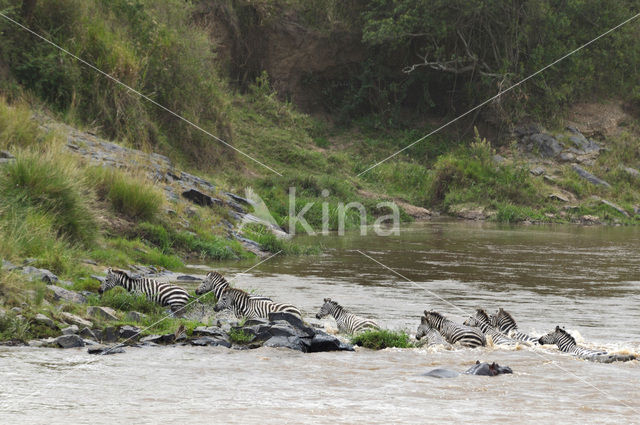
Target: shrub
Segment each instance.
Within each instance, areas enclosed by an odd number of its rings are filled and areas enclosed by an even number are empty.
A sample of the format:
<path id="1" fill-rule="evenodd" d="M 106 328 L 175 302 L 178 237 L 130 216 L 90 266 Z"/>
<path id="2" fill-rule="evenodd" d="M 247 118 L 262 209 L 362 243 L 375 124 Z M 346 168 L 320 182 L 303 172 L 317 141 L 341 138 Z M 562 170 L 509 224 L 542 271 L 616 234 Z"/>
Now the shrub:
<path id="1" fill-rule="evenodd" d="M 247 344 L 253 340 L 254 336 L 247 332 L 243 329 L 237 328 L 232 328 L 228 334 L 231 341 L 238 344 Z"/>
<path id="2" fill-rule="evenodd" d="M 387 330 L 369 330 L 371 331 L 366 331 L 355 336 L 351 339 L 352 343 L 363 347 L 378 350 L 390 347 L 407 348 L 413 347 L 408 334 L 404 331 L 398 332 Z"/>

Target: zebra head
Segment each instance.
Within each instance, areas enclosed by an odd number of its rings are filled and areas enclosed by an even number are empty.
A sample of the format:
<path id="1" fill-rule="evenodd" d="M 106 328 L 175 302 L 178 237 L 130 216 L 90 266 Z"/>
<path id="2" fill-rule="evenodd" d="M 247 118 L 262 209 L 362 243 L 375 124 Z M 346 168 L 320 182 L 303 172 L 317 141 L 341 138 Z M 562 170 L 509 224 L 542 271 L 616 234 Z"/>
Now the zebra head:
<path id="1" fill-rule="evenodd" d="M 476 315 L 467 319 L 462 323 L 467 326 L 482 328 L 492 326 L 492 322 L 489 316 L 484 309 L 476 309 Z"/>
<path id="2" fill-rule="evenodd" d="M 214 311 L 217 312 L 227 309 L 231 309 L 233 307 L 234 301 L 233 293 L 234 289 L 226 289 L 222 294 L 214 307 Z"/>
<path id="3" fill-rule="evenodd" d="M 324 303 L 320 309 L 316 316 L 317 319 L 321 319 L 333 313 L 333 312 L 338 305 L 337 302 L 333 301 L 329 298 L 325 298 Z"/>
<path id="4" fill-rule="evenodd" d="M 431 329 L 433 329 L 425 316 L 421 316 L 421 323 L 418 327 L 415 338 L 419 340 L 428 334 Z"/>
<path id="5" fill-rule="evenodd" d="M 119 280 L 122 275 L 127 276 L 125 272 L 118 270 L 112 270 L 112 268 L 108 268 L 107 273 L 105 279 L 101 283 L 98 293 L 102 294 L 107 291 L 118 285 Z"/>
<path id="6" fill-rule="evenodd" d="M 209 272 L 203 281 L 195 291 L 196 295 L 202 295 L 208 292 L 214 291 L 218 287 L 224 286 L 228 286 L 228 283 L 224 277 L 220 273 L 216 272 Z"/>
<path id="7" fill-rule="evenodd" d="M 549 344 L 555 344 L 562 340 L 562 339 L 566 339 L 570 338 L 575 345 L 575 339 L 563 329 L 559 326 L 556 326 L 555 330 L 554 330 L 543 336 L 539 338 L 538 342 L 540 345 Z"/>
<path id="8" fill-rule="evenodd" d="M 499 329 L 501 331 L 506 332 L 517 329 L 517 325 L 515 320 L 511 314 L 506 311 L 502 308 L 499 309 L 494 315 L 490 316 L 490 325 L 495 328 Z"/>

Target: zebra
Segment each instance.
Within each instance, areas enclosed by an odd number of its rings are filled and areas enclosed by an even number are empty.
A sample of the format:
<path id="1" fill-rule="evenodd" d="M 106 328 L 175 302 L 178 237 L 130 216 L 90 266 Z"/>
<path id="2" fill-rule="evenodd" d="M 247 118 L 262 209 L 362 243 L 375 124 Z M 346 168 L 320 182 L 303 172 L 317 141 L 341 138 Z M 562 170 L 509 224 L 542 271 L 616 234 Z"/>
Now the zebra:
<path id="1" fill-rule="evenodd" d="M 221 295 L 213 310 L 217 312 L 226 309 L 231 309 L 237 317 L 245 317 L 250 319 L 255 318 L 268 318 L 269 313 L 276 312 L 284 312 L 296 315 L 302 317 L 300 310 L 293 305 L 282 303 L 277 303 L 265 297 L 253 297 L 245 291 L 238 289 L 228 287 Z"/>
<path id="2" fill-rule="evenodd" d="M 230 287 L 228 282 L 219 272 L 213 271 L 207 273 L 206 277 L 196 290 L 195 293 L 200 296 L 205 294 L 209 292 L 214 292 L 217 301 L 219 300 L 222 294 L 226 289 Z M 250 297 L 254 299 L 260 299 L 272 301 L 270 298 L 263 296 L 249 294 Z"/>
<path id="3" fill-rule="evenodd" d="M 164 306 L 169 306 L 173 314 L 181 313 L 191 297 L 183 288 L 167 283 L 161 283 L 155 280 L 148 278 L 132 278 L 125 271 L 108 268 L 107 274 L 98 291 L 100 295 L 116 286 L 121 286 L 130 292 L 134 292 L 143 294 L 149 299 Z"/>
<path id="4" fill-rule="evenodd" d="M 451 344 L 459 343 L 464 346 L 469 347 L 486 346 L 486 340 L 484 335 L 479 329 L 457 324 L 447 319 L 438 312 L 425 310 L 424 312 L 425 324 L 439 331 L 442 336 Z"/>
<path id="5" fill-rule="evenodd" d="M 490 325 L 500 332 L 515 340 L 533 344 L 538 344 L 538 338 L 533 337 L 519 331 L 516 323 L 510 313 L 501 308 L 494 314 L 490 316 Z"/>
<path id="6" fill-rule="evenodd" d="M 516 341 L 495 330 L 490 324 L 490 319 L 487 313 L 482 309 L 477 309 L 475 317 L 469 317 L 463 324 L 467 326 L 479 328 L 485 335 L 491 336 L 493 343 L 499 345 L 514 345 Z"/>
<path id="7" fill-rule="evenodd" d="M 421 316 L 421 323 L 418 328 L 415 335 L 416 340 L 420 340 L 424 338 L 428 346 L 435 345 L 442 345 L 446 347 L 450 347 L 450 345 L 443 337 L 440 332 L 429 325 L 425 316 Z"/>
<path id="8" fill-rule="evenodd" d="M 574 337 L 565 330 L 559 326 L 556 326 L 555 330 L 539 338 L 539 345 L 552 344 L 556 344 L 560 350 L 563 352 L 572 354 L 582 359 L 606 363 L 610 363 L 616 361 L 627 361 L 636 359 L 636 355 L 614 354 L 610 354 L 606 351 L 598 350 L 592 350 L 587 348 L 581 347 L 577 345 Z"/>
<path id="9" fill-rule="evenodd" d="M 339 331 L 342 332 L 353 335 L 366 330 L 376 330 L 380 329 L 379 325 L 370 319 L 360 317 L 347 311 L 339 304 L 329 298 L 325 298 L 324 303 L 316 315 L 316 318 L 321 319 L 329 315 L 334 317 L 338 326 Z"/>

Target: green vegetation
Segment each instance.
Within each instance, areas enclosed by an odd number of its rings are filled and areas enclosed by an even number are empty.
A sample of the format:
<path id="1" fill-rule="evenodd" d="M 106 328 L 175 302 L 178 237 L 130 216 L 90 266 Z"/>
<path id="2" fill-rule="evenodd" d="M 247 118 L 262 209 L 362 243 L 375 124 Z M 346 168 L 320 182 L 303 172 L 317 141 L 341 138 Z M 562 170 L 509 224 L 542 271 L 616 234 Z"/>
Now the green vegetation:
<path id="1" fill-rule="evenodd" d="M 393 347 L 402 348 L 410 348 L 414 346 L 411 342 L 408 334 L 404 331 L 398 332 L 383 329 L 381 330 L 372 330 L 361 333 L 352 337 L 351 342 L 356 345 L 363 346 L 361 347 L 377 350 Z"/>
<path id="2" fill-rule="evenodd" d="M 254 338 L 254 336 L 250 334 L 243 329 L 237 328 L 232 328 L 229 332 L 229 336 L 231 341 L 237 344 L 247 344 L 251 342 Z"/>
<path id="3" fill-rule="evenodd" d="M 105 292 L 101 295 L 93 295 L 88 298 L 88 304 L 93 305 L 110 307 L 122 311 L 137 311 L 146 314 L 153 314 L 157 315 L 166 314 L 166 309 L 160 305 L 148 299 L 143 294 L 133 294 L 128 292 L 123 288 L 117 287 Z"/>

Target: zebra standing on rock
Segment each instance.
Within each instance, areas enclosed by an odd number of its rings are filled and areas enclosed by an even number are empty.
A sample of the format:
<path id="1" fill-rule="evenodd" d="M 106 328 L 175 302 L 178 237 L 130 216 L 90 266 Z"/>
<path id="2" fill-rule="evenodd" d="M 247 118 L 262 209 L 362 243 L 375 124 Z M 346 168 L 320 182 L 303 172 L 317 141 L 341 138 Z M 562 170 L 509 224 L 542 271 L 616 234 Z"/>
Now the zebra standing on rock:
<path id="1" fill-rule="evenodd" d="M 538 344 L 538 338 L 533 337 L 519 331 L 516 323 L 510 313 L 501 308 L 494 315 L 490 316 L 490 325 L 514 340 L 535 344 Z"/>
<path id="2" fill-rule="evenodd" d="M 237 317 L 256 318 L 268 318 L 269 313 L 276 312 L 284 312 L 296 315 L 302 317 L 300 310 L 294 306 L 289 304 L 272 302 L 269 298 L 261 297 L 252 297 L 246 292 L 239 289 L 229 287 L 220 296 L 214 308 L 216 312 L 226 309 L 231 309 Z"/>
<path id="3" fill-rule="evenodd" d="M 424 310 L 424 323 L 435 329 L 451 344 L 459 343 L 464 346 L 474 348 L 472 347 L 485 346 L 486 344 L 486 339 L 484 335 L 479 329 L 455 323 L 452 321 L 447 319 L 438 312 Z"/>
<path id="4" fill-rule="evenodd" d="M 539 338 L 539 344 L 556 344 L 561 352 L 569 353 L 586 360 L 596 361 L 606 363 L 610 363 L 616 361 L 626 361 L 633 360 L 637 357 L 633 355 L 610 354 L 605 351 L 598 351 L 580 347 L 576 343 L 575 338 L 572 336 L 565 330 L 557 326 L 555 330 Z"/>
<path id="5" fill-rule="evenodd" d="M 330 298 L 325 298 L 324 303 L 316 315 L 316 318 L 321 319 L 329 315 L 333 316 L 338 326 L 339 331 L 350 334 L 355 334 L 367 330 L 375 330 L 380 329 L 377 323 L 369 319 L 360 317 L 354 314 L 349 312 L 336 302 L 331 300 Z"/>
<path id="6" fill-rule="evenodd" d="M 155 280 L 148 278 L 132 278 L 126 272 L 109 268 L 106 276 L 99 289 L 99 295 L 117 286 L 125 288 L 128 292 L 132 292 L 144 294 L 148 299 L 164 306 L 169 306 L 173 313 L 181 313 L 188 302 L 190 297 L 186 290 L 180 287 L 167 283 L 161 283 Z"/>
<path id="7" fill-rule="evenodd" d="M 516 341 L 495 330 L 490 324 L 490 319 L 487 313 L 482 309 L 477 309 L 475 317 L 470 317 L 463 323 L 464 325 L 478 328 L 486 335 L 490 336 L 494 344 L 499 345 L 515 345 Z"/>

